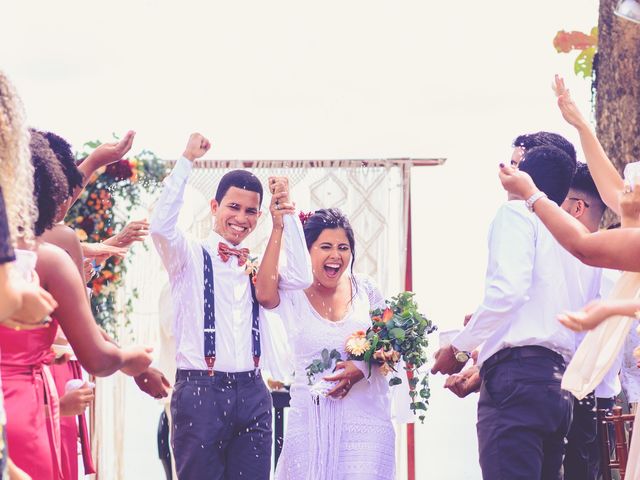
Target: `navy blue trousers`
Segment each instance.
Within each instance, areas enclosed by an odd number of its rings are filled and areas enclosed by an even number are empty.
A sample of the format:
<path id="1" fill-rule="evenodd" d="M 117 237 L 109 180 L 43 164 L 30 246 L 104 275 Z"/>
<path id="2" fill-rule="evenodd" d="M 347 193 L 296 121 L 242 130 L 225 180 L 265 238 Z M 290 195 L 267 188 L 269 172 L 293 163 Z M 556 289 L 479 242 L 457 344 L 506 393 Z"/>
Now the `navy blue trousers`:
<path id="1" fill-rule="evenodd" d="M 567 438 L 566 452 L 564 462 L 564 480 L 596 480 L 598 476 L 600 456 L 597 435 L 597 416 L 595 395 L 593 392 L 581 400 L 573 399 L 573 420 Z"/>
<path id="2" fill-rule="evenodd" d="M 172 423 L 172 443 L 179 480 L 232 480 L 243 479 L 268 480 L 271 462 L 272 434 L 272 407 L 271 396 L 259 373 L 250 372 L 234 373 L 216 372 L 215 376 L 209 376 L 207 371 L 178 370 L 171 403 Z"/>
<path id="3" fill-rule="evenodd" d="M 565 446 L 565 441 L 572 419 L 572 396 L 560 388 L 561 377 L 565 369 L 564 361 L 560 355 L 546 348 L 535 346 L 502 349 L 484 362 L 481 371 L 482 382 L 478 408 L 478 421 L 477 426 L 480 462 L 484 480 L 563 480 L 562 465 Z"/>

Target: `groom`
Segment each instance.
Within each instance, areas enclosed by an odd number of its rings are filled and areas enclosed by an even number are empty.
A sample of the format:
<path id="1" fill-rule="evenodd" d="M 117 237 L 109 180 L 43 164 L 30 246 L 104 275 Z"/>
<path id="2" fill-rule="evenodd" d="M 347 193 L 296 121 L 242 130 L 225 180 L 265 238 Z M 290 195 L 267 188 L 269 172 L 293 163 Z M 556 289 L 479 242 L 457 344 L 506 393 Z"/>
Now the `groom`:
<path id="1" fill-rule="evenodd" d="M 271 398 L 260 373 L 261 355 L 271 345 L 256 297 L 254 286 L 246 264 L 249 253 L 242 243 L 255 228 L 261 213 L 263 189 L 257 177 L 246 170 L 233 170 L 224 175 L 210 204 L 215 228 L 203 242 L 188 240 L 177 227 L 178 214 L 182 206 L 185 187 L 194 162 L 209 150 L 210 142 L 197 132 L 190 136 L 185 150 L 167 179 L 151 220 L 150 233 L 169 275 L 174 313 L 173 328 L 176 345 L 176 381 L 171 402 L 173 448 L 179 480 L 220 479 L 268 479 L 271 461 L 272 428 Z M 295 248 L 287 248 L 287 282 L 296 288 L 306 288 L 313 278 L 300 224 L 285 222 L 284 243 Z M 286 179 L 276 179 L 279 191 L 288 191 Z"/>

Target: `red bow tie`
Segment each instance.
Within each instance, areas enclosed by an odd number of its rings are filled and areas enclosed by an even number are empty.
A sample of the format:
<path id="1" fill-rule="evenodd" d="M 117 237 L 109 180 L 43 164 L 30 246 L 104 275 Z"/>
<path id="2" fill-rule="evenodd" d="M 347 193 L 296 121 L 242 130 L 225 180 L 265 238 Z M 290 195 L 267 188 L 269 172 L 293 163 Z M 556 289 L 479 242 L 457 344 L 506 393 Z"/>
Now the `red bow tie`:
<path id="1" fill-rule="evenodd" d="M 230 256 L 236 256 L 238 259 L 238 265 L 243 266 L 246 262 L 248 258 L 249 253 L 249 249 L 245 248 L 239 249 L 235 249 L 228 246 L 227 244 L 220 242 L 218 245 L 218 254 L 223 261 L 226 262 L 229 260 Z"/>

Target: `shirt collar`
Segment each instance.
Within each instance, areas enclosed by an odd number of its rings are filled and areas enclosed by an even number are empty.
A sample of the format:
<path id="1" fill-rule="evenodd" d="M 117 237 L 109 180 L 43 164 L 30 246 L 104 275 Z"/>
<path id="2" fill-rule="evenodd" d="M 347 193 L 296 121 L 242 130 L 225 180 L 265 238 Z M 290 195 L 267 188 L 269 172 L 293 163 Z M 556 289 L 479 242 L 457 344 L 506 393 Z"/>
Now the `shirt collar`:
<path id="1" fill-rule="evenodd" d="M 244 242 L 239 243 L 241 244 L 234 245 L 229 242 L 212 229 L 207 238 L 207 245 L 211 246 L 212 248 L 217 249 L 218 243 L 222 242 L 232 248 L 239 249 L 244 248 Z"/>

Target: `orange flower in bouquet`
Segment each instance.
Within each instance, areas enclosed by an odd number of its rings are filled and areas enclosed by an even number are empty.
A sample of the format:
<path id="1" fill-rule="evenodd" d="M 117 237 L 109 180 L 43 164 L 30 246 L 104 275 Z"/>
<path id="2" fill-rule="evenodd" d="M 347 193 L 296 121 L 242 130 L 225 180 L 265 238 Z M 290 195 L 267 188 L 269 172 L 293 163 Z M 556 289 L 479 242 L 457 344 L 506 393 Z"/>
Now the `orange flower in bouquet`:
<path id="1" fill-rule="evenodd" d="M 370 348 L 370 344 L 367 339 L 365 331 L 358 331 L 353 334 L 349 336 L 347 340 L 345 349 L 347 353 L 351 355 L 358 356 L 363 355 Z"/>

